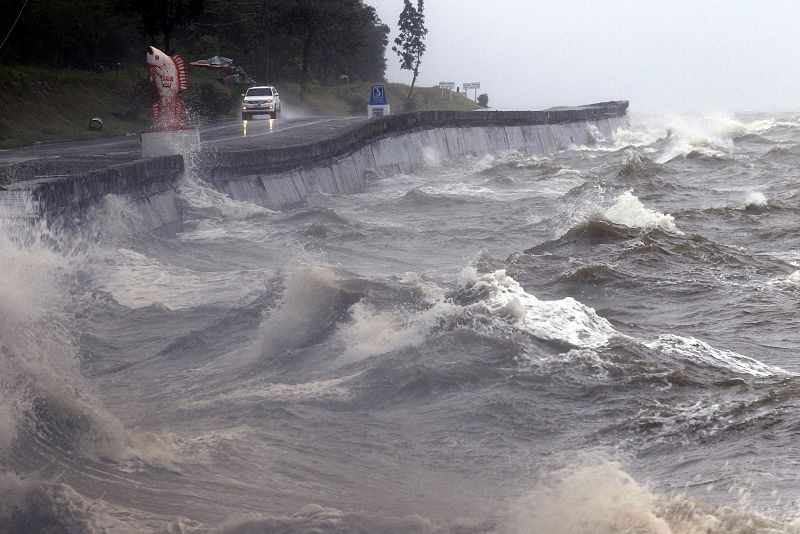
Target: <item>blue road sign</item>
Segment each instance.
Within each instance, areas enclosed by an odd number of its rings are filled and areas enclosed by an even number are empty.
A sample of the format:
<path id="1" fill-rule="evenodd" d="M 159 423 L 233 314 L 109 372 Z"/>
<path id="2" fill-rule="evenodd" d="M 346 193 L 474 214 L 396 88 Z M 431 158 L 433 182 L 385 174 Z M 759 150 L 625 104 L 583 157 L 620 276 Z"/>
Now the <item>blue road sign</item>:
<path id="1" fill-rule="evenodd" d="M 384 84 L 377 84 L 372 86 L 370 101 L 369 105 L 373 106 L 382 105 L 388 105 L 387 95 Z"/>

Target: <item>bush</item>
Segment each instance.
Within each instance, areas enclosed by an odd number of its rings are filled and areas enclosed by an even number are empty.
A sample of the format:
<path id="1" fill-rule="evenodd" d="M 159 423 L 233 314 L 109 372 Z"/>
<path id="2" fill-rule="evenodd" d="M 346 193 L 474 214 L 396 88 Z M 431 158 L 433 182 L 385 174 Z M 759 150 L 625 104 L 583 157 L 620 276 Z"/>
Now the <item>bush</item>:
<path id="1" fill-rule="evenodd" d="M 189 89 L 183 98 L 190 116 L 202 120 L 214 120 L 220 116 L 230 113 L 234 105 L 239 102 L 239 96 L 234 91 L 215 80 L 204 80 L 190 84 Z"/>
<path id="2" fill-rule="evenodd" d="M 417 104 L 415 100 L 411 99 L 412 100 L 408 100 L 403 104 L 403 108 L 402 108 L 404 112 L 413 112 L 417 110 Z"/>
<path id="3" fill-rule="evenodd" d="M 484 93 L 478 96 L 478 103 L 481 107 L 485 108 L 488 107 L 489 96 L 485 93 Z"/>

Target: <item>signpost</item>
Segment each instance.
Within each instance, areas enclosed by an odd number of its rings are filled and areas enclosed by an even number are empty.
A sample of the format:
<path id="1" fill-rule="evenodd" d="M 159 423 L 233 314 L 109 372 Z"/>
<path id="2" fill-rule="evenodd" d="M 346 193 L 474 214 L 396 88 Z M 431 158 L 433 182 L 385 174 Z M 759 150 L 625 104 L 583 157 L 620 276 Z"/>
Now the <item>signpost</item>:
<path id="1" fill-rule="evenodd" d="M 439 82 L 439 87 L 442 92 L 442 98 L 444 95 L 444 90 L 451 91 L 455 88 L 455 82 Z"/>
<path id="2" fill-rule="evenodd" d="M 368 107 L 368 117 L 378 117 L 390 114 L 390 107 L 388 103 L 388 96 L 384 84 L 374 84 L 371 89 L 370 100 Z"/>
<path id="3" fill-rule="evenodd" d="M 474 100 L 477 101 L 477 90 L 480 89 L 480 82 L 473 82 L 469 83 L 463 83 L 464 91 L 466 94 L 467 90 L 472 89 L 475 91 L 475 95 Z"/>

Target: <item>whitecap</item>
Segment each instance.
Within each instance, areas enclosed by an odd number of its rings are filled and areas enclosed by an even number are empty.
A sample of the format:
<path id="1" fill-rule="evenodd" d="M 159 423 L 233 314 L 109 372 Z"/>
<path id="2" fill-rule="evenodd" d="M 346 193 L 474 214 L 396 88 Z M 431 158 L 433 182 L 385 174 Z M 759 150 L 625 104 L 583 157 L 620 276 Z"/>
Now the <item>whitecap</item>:
<path id="1" fill-rule="evenodd" d="M 553 301 L 543 301 L 525 292 L 518 282 L 506 274 L 505 269 L 470 279 L 468 273 L 463 274 L 467 288 L 482 292 L 486 290 L 487 296 L 478 303 L 469 307 L 474 310 L 480 310 L 526 330 L 540 339 L 564 342 L 579 348 L 597 348 L 607 345 L 610 338 L 619 334 L 606 319 L 598 315 L 595 310 L 569 297 Z"/>
<path id="2" fill-rule="evenodd" d="M 790 274 L 785 277 L 778 277 L 774 279 L 769 281 L 769 285 L 788 290 L 800 290 L 800 269 Z"/>
<path id="3" fill-rule="evenodd" d="M 681 235 L 682 233 L 675 224 L 673 215 L 647 209 L 638 198 L 629 191 L 627 191 L 618 197 L 615 204 L 610 208 L 605 211 L 604 216 L 610 222 L 634 228 L 641 228 L 658 227 L 668 232 Z"/>
<path id="4" fill-rule="evenodd" d="M 761 378 L 779 375 L 788 375 L 787 371 L 775 366 L 769 365 L 752 358 L 727 350 L 714 348 L 707 343 L 691 337 L 683 337 L 671 334 L 663 334 L 653 341 L 644 344 L 648 347 L 663 353 L 687 360 L 695 364 L 700 363 L 731 371 L 740 374 L 745 374 Z"/>
<path id="5" fill-rule="evenodd" d="M 765 208 L 768 204 L 768 200 L 767 196 L 763 193 L 758 191 L 749 191 L 744 201 L 744 208 Z"/>

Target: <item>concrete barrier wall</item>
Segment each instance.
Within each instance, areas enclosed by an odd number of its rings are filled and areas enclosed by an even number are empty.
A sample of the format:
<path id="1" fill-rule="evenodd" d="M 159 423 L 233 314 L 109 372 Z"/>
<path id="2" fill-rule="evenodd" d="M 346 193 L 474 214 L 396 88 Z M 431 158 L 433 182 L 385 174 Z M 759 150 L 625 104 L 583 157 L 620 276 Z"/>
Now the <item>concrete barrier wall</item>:
<path id="1" fill-rule="evenodd" d="M 545 111 L 488 111 L 482 112 L 428 111 L 398 114 L 374 118 L 346 129 L 335 138 L 290 147 L 231 150 L 209 154 L 205 164 L 208 173 L 243 173 L 256 172 L 270 174 L 285 172 L 300 167 L 307 167 L 319 162 L 326 163 L 333 159 L 350 153 L 364 146 L 384 138 L 432 129 L 553 125 L 569 123 L 583 123 L 626 116 L 628 101 L 616 101 Z"/>
<path id="2" fill-rule="evenodd" d="M 425 150 L 433 150 L 443 158 L 453 158 L 469 154 L 480 155 L 514 150 L 533 155 L 553 154 L 571 145 L 591 144 L 597 134 L 608 138 L 617 127 L 627 124 L 627 100 L 579 107 L 527 112 L 469 112 L 435 111 L 398 114 L 372 119 L 347 127 L 334 137 L 289 147 L 234 150 L 211 148 L 192 161 L 192 172 L 200 179 L 236 199 L 250 201 L 277 210 L 301 204 L 310 192 L 343 193 L 360 191 L 365 187 L 367 174 L 375 172 L 387 175 L 412 171 L 422 163 Z M 125 196 L 139 210 L 150 228 L 181 225 L 181 215 L 177 197 L 177 185 L 184 176 L 187 165 L 182 156 L 168 156 L 110 166 L 101 170 L 78 175 L 47 178 L 12 184 L 14 189 L 0 195 L 0 203 L 24 205 L 28 216 L 67 217 L 97 203 L 107 194 Z"/>
<path id="3" fill-rule="evenodd" d="M 452 159 L 468 155 L 480 156 L 514 150 L 529 155 L 543 156 L 556 153 L 572 145 L 589 145 L 595 142 L 597 137 L 610 138 L 618 127 L 627 125 L 627 118 L 623 116 L 589 121 L 519 126 L 454 127 L 429 129 L 381 138 L 344 155 L 317 160 L 312 164 L 275 172 L 276 164 L 266 165 L 270 170 L 264 171 L 257 161 L 263 154 L 254 156 L 249 152 L 225 154 L 229 166 L 217 166 L 203 171 L 205 178 L 211 185 L 238 200 L 249 201 L 274 209 L 283 209 L 301 204 L 311 192 L 344 193 L 362 191 L 366 184 L 367 176 L 371 173 L 390 175 L 413 172 L 417 168 L 424 166 L 426 158 Z"/>
<path id="4" fill-rule="evenodd" d="M 28 215 L 44 216 L 50 219 L 63 218 L 80 220 L 76 215 L 97 204 L 107 195 L 112 194 L 127 197 L 141 214 L 148 228 L 153 229 L 163 226 L 172 226 L 180 224 L 181 220 L 176 191 L 176 185 L 184 170 L 184 157 L 177 155 L 136 161 L 112 166 L 80 175 L 39 179 L 18 184 L 21 188 L 29 191 L 30 199 L 29 210 L 34 212 Z"/>

